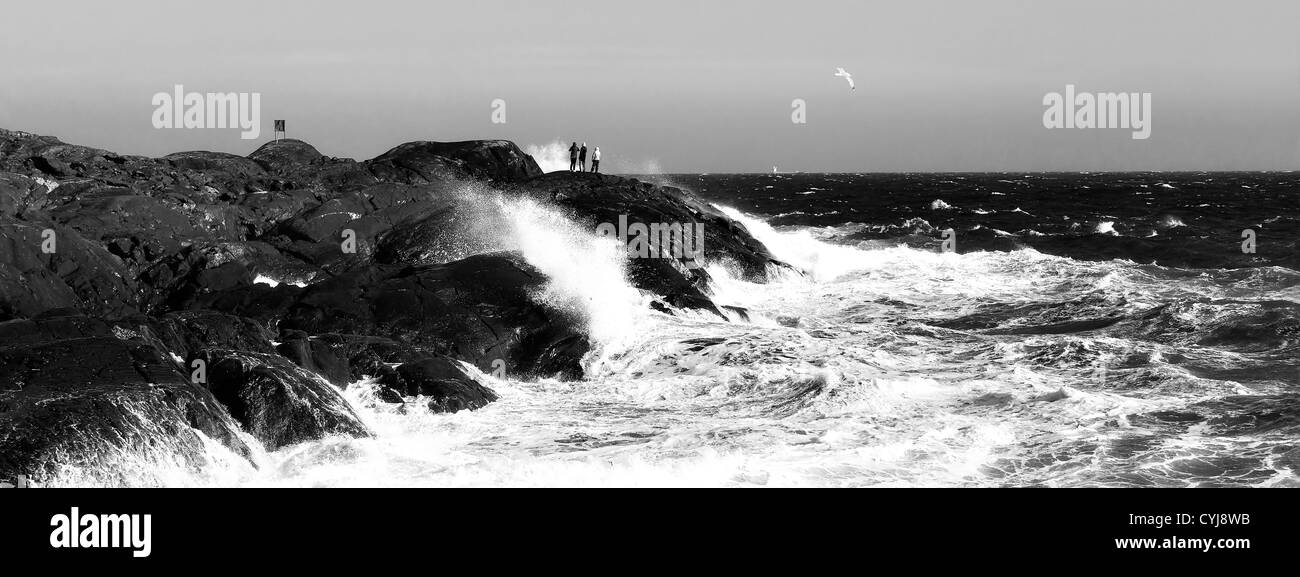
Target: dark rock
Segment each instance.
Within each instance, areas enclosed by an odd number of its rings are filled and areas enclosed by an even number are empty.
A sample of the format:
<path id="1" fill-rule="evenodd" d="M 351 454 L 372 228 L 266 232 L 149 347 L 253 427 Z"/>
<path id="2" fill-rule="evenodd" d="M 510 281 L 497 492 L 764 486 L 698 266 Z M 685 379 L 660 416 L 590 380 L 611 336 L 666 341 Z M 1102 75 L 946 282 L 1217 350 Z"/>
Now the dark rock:
<path id="1" fill-rule="evenodd" d="M 44 210 L 49 205 L 48 196 L 58 185 L 54 181 L 5 172 L 0 172 L 0 215 L 11 216 L 21 216 L 28 213 Z"/>
<path id="2" fill-rule="evenodd" d="M 72 176 L 78 173 L 69 165 L 56 157 L 34 156 L 30 160 L 36 169 L 48 175 L 56 177 L 63 177 Z"/>
<path id="3" fill-rule="evenodd" d="M 341 237 L 340 232 L 345 225 L 360 218 L 371 210 L 363 198 L 356 194 L 344 194 L 303 211 L 279 227 L 278 230 L 293 237 L 316 243 L 328 241 L 337 246 Z"/>
<path id="4" fill-rule="evenodd" d="M 386 264 L 433 264 L 453 262 L 473 255 L 508 249 L 499 232 L 509 226 L 500 210 L 495 207 L 478 206 L 473 203 L 430 200 L 406 207 L 407 219 L 377 238 L 374 254 L 375 262 Z"/>
<path id="5" fill-rule="evenodd" d="M 502 140 L 485 140 L 443 143 L 425 141 L 405 143 L 367 162 L 370 172 L 382 181 L 415 184 L 455 180 L 479 179 L 500 182 L 521 182 L 543 174 L 534 159 L 520 150 L 514 143 Z"/>
<path id="6" fill-rule="evenodd" d="M 751 322 L 749 310 L 743 307 L 725 305 L 720 308 L 731 313 L 744 322 Z M 797 324 L 798 320 L 796 317 L 795 321 Z"/>
<path id="7" fill-rule="evenodd" d="M 404 403 L 404 400 L 400 393 L 390 387 L 382 386 L 376 389 L 376 399 L 382 402 L 390 404 L 400 404 Z"/>
<path id="8" fill-rule="evenodd" d="M 1000 406 L 1009 405 L 1014 402 L 1014 397 L 1007 393 L 986 393 L 970 401 L 970 404 L 977 406 Z"/>
<path id="9" fill-rule="evenodd" d="M 462 410 L 476 410 L 498 399 L 496 393 L 473 378 L 454 361 L 443 356 L 404 364 L 380 382 L 407 396 L 419 395 L 429 397 L 428 407 L 431 411 L 441 413 L 453 413 Z"/>
<path id="10" fill-rule="evenodd" d="M 286 330 L 281 335 L 282 343 L 275 348 L 278 353 L 299 366 L 318 374 L 334 385 L 341 388 L 345 387 L 352 381 L 348 361 L 340 354 L 344 347 L 344 338 L 338 335 L 323 335 L 312 338 L 302 331 Z"/>
<path id="11" fill-rule="evenodd" d="M 179 364 L 204 349 L 213 347 L 268 354 L 276 352 L 273 343 L 274 333 L 254 320 L 207 310 L 193 310 L 168 313 L 157 317 L 142 315 L 136 315 L 116 320 L 111 323 L 118 332 L 129 331 L 153 343 L 161 351 L 176 355 L 180 359 Z"/>
<path id="12" fill-rule="evenodd" d="M 667 303 L 678 309 L 696 309 L 708 311 L 725 318 L 709 297 L 701 290 L 707 286 L 708 274 L 702 269 L 686 269 L 676 265 L 672 259 L 648 258 L 637 258 L 628 260 L 627 277 L 633 286 L 657 294 Z M 667 308 L 663 312 L 672 313 Z"/>
<path id="13" fill-rule="evenodd" d="M 207 241 L 231 241 L 243 238 L 239 210 L 231 207 L 212 207 L 208 210 L 179 199 L 163 199 L 140 195 L 127 188 L 99 187 L 81 192 L 77 197 L 50 211 L 51 217 L 58 222 L 72 228 L 86 238 L 118 247 L 118 256 L 141 264 L 178 251 L 183 247 Z"/>
<path id="14" fill-rule="evenodd" d="M 520 376 L 555 376 L 578 379 L 581 375 L 580 360 L 589 348 L 583 321 L 567 312 L 536 303 L 531 296 L 545 284 L 546 278 L 514 252 L 474 256 L 448 264 L 401 267 L 373 265 L 299 289 L 262 290 L 256 287 L 218 293 L 195 302 L 196 307 L 211 308 L 272 323 L 278 320 L 280 328 L 300 330 L 310 334 L 357 333 L 388 338 L 424 350 L 465 360 L 488 372 L 494 360 L 502 359 Z"/>
<path id="15" fill-rule="evenodd" d="M 197 353 L 195 357 L 206 362 L 209 389 L 246 431 L 262 442 L 268 450 L 333 435 L 364 437 L 373 435 L 329 382 L 279 356 L 218 349 L 205 349 Z"/>
<path id="16" fill-rule="evenodd" d="M 325 157 L 312 145 L 296 139 L 282 139 L 266 143 L 248 157 L 277 177 L 265 190 L 282 190 L 298 188 L 322 188 L 331 190 L 350 189 L 372 185 L 378 182 L 365 165 L 354 160 Z"/>
<path id="17" fill-rule="evenodd" d="M 86 312 L 114 316 L 135 313 L 138 305 L 136 289 L 129 272 L 120 260 L 102 247 L 84 239 L 73 230 L 53 223 L 16 220 L 0 215 L 0 320 L 28 317 L 48 308 L 74 307 Z M 43 234 L 46 229 L 54 232 L 55 250 L 51 255 L 42 251 Z"/>
<path id="18" fill-rule="evenodd" d="M 1032 402 L 1047 402 L 1049 403 L 1063 400 L 1069 397 L 1069 396 L 1064 389 L 1059 389 L 1056 391 L 1035 396 L 1029 400 Z"/>
<path id="19" fill-rule="evenodd" d="M 291 218 L 296 214 L 319 204 L 316 194 L 309 190 L 267 191 L 259 189 L 244 195 L 238 202 L 239 207 L 245 211 L 247 215 L 244 225 L 250 239 L 257 238 L 266 234 L 281 223 Z"/>
<path id="20" fill-rule="evenodd" d="M 48 309 L 63 307 L 81 307 L 81 302 L 77 295 L 57 273 L 58 268 L 51 256 L 42 254 L 39 249 L 41 241 L 41 229 L 24 222 L 10 221 L 0 217 L 0 320 L 29 317 Z"/>
<path id="21" fill-rule="evenodd" d="M 277 236 L 276 245 L 282 252 L 293 255 L 332 274 L 339 274 L 371 262 L 381 238 L 412 227 L 411 223 L 445 211 L 454 204 L 449 198 L 453 191 L 437 184 L 415 185 L 382 184 L 350 192 L 345 192 L 316 206 L 308 207 L 279 224 L 273 232 Z M 356 254 L 344 254 L 341 243 L 345 229 L 356 235 Z M 438 219 L 436 225 L 447 225 L 447 219 Z"/>
<path id="22" fill-rule="evenodd" d="M 653 185 L 630 178 L 583 173 L 553 172 L 519 185 L 516 189 L 540 199 L 551 200 L 566 208 L 595 231 L 600 224 L 619 225 L 621 216 L 629 223 L 656 224 L 704 225 L 703 260 L 731 265 L 748 281 L 765 283 L 769 266 L 788 266 L 774 258 L 765 246 L 750 234 L 745 227 L 693 195 L 674 187 Z M 643 261 L 664 260 L 677 261 L 682 259 L 659 259 L 631 258 L 630 266 L 638 266 Z M 700 278 L 692 278 L 694 271 L 682 273 L 697 284 Z"/>
<path id="23" fill-rule="evenodd" d="M 238 260 L 225 261 L 214 258 L 209 251 L 190 248 L 164 258 L 141 273 L 139 278 L 146 287 L 143 303 L 147 312 L 156 313 L 183 308 L 195 299 L 211 293 L 252 286 L 255 276 L 248 266 Z"/>
<path id="24" fill-rule="evenodd" d="M 132 180 L 132 172 L 146 173 L 143 167 L 157 165 L 159 161 L 138 157 L 121 156 L 101 149 L 67 144 L 54 137 L 35 135 L 23 132 L 0 129 L 0 171 L 62 179 L 87 177 L 120 183 Z"/>
<path id="25" fill-rule="evenodd" d="M 195 173 L 188 176 L 190 182 L 200 186 L 211 186 L 219 192 L 225 192 L 233 198 L 243 191 L 250 183 L 260 184 L 269 177 L 261 164 L 247 158 L 231 154 L 202 151 L 173 153 L 162 158 L 178 169 Z"/>
<path id="26" fill-rule="evenodd" d="M 595 233 L 603 224 L 618 234 L 621 226 L 629 235 L 624 240 L 631 244 L 635 236 L 626 229 L 634 224 L 680 226 L 684 233 L 694 234 L 696 224 L 703 226 L 701 262 L 694 262 L 684 253 L 629 257 L 627 265 L 627 276 L 634 286 L 661 296 L 666 303 L 674 307 L 706 310 L 723 316 L 706 294 L 710 278 L 702 266 L 709 263 L 717 263 L 737 272 L 748 282 L 767 282 L 770 267 L 789 267 L 774 258 L 765 246 L 748 232 L 744 226 L 692 195 L 674 187 L 656 186 L 633 179 L 585 173 L 554 172 L 513 187 L 512 191 L 557 204 L 566 209 Z M 661 304 L 656 307 L 671 312 Z"/>
<path id="27" fill-rule="evenodd" d="M 369 377 L 380 377 L 394 370 L 394 366 L 428 357 L 435 353 L 386 338 L 352 334 L 330 335 L 337 338 L 340 344 L 330 346 L 345 358 L 349 373 L 349 383 Z"/>
<path id="28" fill-rule="evenodd" d="M 165 480 L 146 476 L 176 464 L 196 472 L 214 463 L 202 436 L 215 440 L 241 457 L 248 458 L 252 453 L 240 438 L 238 426 L 207 390 L 189 383 L 177 366 L 146 340 L 115 332 L 105 322 L 64 311 L 32 320 L 17 320 L 0 323 L 0 478 L 13 478 L 22 473 L 42 485 L 48 480 L 86 485 L 157 485 Z M 73 466 L 76 473 L 68 478 L 67 466 Z"/>
<path id="29" fill-rule="evenodd" d="M 164 256 L 143 267 L 136 266 L 138 283 L 141 287 L 142 308 L 147 312 L 158 313 L 186 308 L 194 299 L 213 292 L 258 283 L 268 287 L 282 283 L 305 284 L 324 274 L 323 270 L 284 253 L 269 244 L 258 242 L 234 242 L 209 244 L 182 248 L 179 252 Z M 110 244 L 110 251 L 129 250 Z M 136 257 L 129 257 L 132 264 L 140 262 Z"/>
<path id="30" fill-rule="evenodd" d="M 286 172 L 286 168 L 309 165 L 323 158 L 322 154 L 312 145 L 297 139 L 280 139 L 264 144 L 252 153 L 248 157 L 267 170 L 275 172 Z"/>

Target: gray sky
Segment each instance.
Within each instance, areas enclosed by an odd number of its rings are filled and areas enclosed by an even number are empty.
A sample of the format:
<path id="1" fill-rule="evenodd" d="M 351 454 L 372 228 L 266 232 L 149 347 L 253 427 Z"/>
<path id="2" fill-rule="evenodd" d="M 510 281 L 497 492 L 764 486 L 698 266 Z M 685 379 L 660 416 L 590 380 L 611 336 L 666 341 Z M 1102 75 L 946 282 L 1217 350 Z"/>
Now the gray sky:
<path id="1" fill-rule="evenodd" d="M 145 1 L 16 2 L 6 7 L 0 70 L 0 125 L 132 154 L 156 155 L 200 148 L 246 154 L 271 136 L 271 119 L 287 118 L 290 136 L 310 141 L 326 154 L 367 159 L 405 141 L 508 138 L 522 145 L 578 140 L 601 146 L 607 168 L 631 172 L 766 172 L 773 166 L 801 171 L 1300 169 L 1300 3 L 1293 0 L 1104 0 L 694 1 L 671 0 L 550 2 L 490 0 L 440 2 L 243 1 Z M 240 140 L 237 130 L 157 130 L 151 124 L 153 93 L 170 91 L 175 83 L 197 92 L 261 92 L 263 135 L 258 142 Z M 1042 125 L 1044 93 L 1062 91 L 1068 82 L 1088 92 L 1152 92 L 1152 138 L 1133 141 L 1126 130 L 1046 130 Z M 808 103 L 807 125 L 791 123 L 791 101 L 799 97 Z M 491 101 L 506 100 L 507 124 L 491 124 Z M 854 73 L 858 91 L 831 75 L 839 65 Z"/>

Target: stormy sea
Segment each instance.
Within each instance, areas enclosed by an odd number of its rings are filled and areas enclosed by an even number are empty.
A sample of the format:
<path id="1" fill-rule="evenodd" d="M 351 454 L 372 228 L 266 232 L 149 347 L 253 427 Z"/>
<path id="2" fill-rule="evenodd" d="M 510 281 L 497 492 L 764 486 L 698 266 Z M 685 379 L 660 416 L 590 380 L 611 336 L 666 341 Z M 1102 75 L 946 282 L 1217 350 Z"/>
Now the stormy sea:
<path id="1" fill-rule="evenodd" d="M 660 314 L 639 306 L 614 262 L 581 253 L 594 249 L 550 229 L 545 218 L 518 222 L 543 257 L 574 262 L 558 271 L 567 287 L 584 295 L 602 329 L 598 353 L 585 359 L 587 376 L 580 381 L 488 379 L 501 399 L 485 408 L 448 415 L 401 411 L 376 400 L 364 381 L 344 393 L 377 436 L 312 441 L 263 456 L 269 466 L 235 476 L 250 485 L 539 486 L 1300 486 L 1300 216 L 1300 176 L 1292 174 L 1147 174 L 651 175 L 640 179 L 693 191 L 742 223 L 780 259 L 803 271 L 766 283 L 747 283 L 722 266 L 709 267 L 714 302 L 744 308 L 747 318 Z M 1246 228 L 1257 235 L 1253 254 L 1242 250 Z M 942 250 L 946 229 L 955 231 L 956 252 Z"/>
<path id="2" fill-rule="evenodd" d="M 190 151 L 156 158 L 123 155 L 22 132 L 0 130 L 0 480 L 46 486 L 775 486 L 1300 486 L 1300 176 L 1290 173 L 604 175 L 550 171 L 509 141 L 409 142 L 363 162 L 326 156 L 302 140 L 278 139 L 247 155 Z M 702 234 L 699 254 L 642 255 L 601 231 L 628 220 L 685 224 Z"/>

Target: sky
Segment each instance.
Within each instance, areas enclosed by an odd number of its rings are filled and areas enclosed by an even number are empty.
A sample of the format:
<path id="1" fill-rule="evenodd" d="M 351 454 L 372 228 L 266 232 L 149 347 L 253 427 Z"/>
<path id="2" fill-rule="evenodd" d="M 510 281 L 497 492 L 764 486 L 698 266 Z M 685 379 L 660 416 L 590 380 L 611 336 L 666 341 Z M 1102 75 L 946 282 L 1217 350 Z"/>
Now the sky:
<path id="1" fill-rule="evenodd" d="M 807 171 L 1288 170 L 1300 168 L 1300 5 L 1295 0 L 1025 0 L 588 1 L 565 3 L 515 0 L 432 1 L 76 1 L 14 3 L 4 9 L 7 25 L 0 41 L 0 126 L 129 154 L 156 156 L 185 149 L 247 154 L 272 137 L 272 119 L 286 119 L 289 137 L 307 140 L 327 155 L 367 159 L 407 141 L 504 138 L 525 147 L 578 141 L 601 147 L 606 172 L 732 172 Z M 1043 96 L 1071 84 L 1081 92 L 1151 92 L 1151 138 L 1136 141 L 1123 129 L 1046 129 Z M 260 93 L 262 130 L 258 140 L 242 140 L 238 129 L 155 129 L 153 94 L 171 92 L 178 83 L 188 91 Z M 791 122 L 795 99 L 805 102 L 806 123 Z M 832 75 L 838 66 L 852 72 L 858 90 Z M 496 99 L 505 102 L 505 123 L 492 122 Z"/>

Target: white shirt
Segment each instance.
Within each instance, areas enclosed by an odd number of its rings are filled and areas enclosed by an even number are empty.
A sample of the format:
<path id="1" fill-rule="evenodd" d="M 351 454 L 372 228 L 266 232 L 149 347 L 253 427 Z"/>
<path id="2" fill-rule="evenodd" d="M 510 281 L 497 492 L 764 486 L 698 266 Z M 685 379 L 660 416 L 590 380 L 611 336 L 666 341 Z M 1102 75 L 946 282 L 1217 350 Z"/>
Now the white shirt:
<path id="1" fill-rule="evenodd" d="M 593 160 L 600 160 L 600 153 L 599 149 L 596 149 L 593 153 Z"/>

